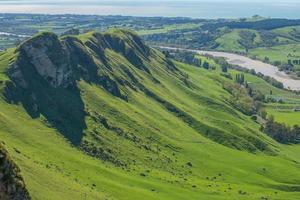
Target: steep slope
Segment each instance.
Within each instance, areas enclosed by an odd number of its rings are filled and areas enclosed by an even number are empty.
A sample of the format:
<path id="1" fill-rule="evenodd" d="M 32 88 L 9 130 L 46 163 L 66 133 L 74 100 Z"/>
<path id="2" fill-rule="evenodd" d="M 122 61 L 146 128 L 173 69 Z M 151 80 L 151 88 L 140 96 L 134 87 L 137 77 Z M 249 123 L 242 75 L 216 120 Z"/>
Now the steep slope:
<path id="1" fill-rule="evenodd" d="M 226 145 L 251 151 L 268 149 L 267 142 L 257 145 L 259 141 L 258 136 L 250 133 L 245 140 L 246 134 L 242 134 L 243 138 L 238 137 L 239 132 L 232 134 L 221 126 L 216 128 L 217 122 L 212 125 L 201 122 L 187 108 L 183 108 L 185 100 L 181 100 L 181 107 L 176 105 L 176 100 L 172 96 L 173 90 L 167 88 L 163 81 L 173 78 L 181 84 L 182 89 L 190 89 L 189 95 L 199 87 L 190 83 L 185 74 L 176 68 L 172 62 L 166 59 L 159 53 L 144 45 L 140 39 L 134 34 L 118 30 L 108 34 L 89 33 L 78 38 L 71 37 L 59 38 L 51 33 L 43 33 L 23 43 L 16 51 L 17 59 L 8 70 L 8 76 L 15 82 L 11 85 L 7 83 L 6 95 L 8 102 L 21 102 L 29 114 L 33 117 L 39 116 L 41 114 L 46 117 L 48 122 L 54 126 L 76 145 L 82 144 L 82 135 L 87 127 L 85 118 L 98 122 L 108 131 L 116 132 L 127 137 L 126 139 L 135 142 L 132 135 L 123 131 L 121 127 L 110 127 L 108 119 L 103 115 L 104 111 L 94 107 L 93 102 L 85 100 L 83 92 L 87 93 L 86 83 L 101 87 L 120 101 L 128 103 L 134 102 L 134 95 L 141 94 L 163 107 L 168 112 L 200 133 L 204 134 L 208 137 L 221 143 L 220 138 L 225 138 L 223 142 L 232 143 Z M 202 103 L 221 108 L 227 102 L 218 102 L 202 96 Z M 225 109 L 231 110 L 233 117 L 239 117 L 227 104 Z M 134 120 L 128 118 L 128 123 L 133 124 Z M 166 91 L 164 95 L 160 94 L 158 90 Z M 119 118 L 114 123 L 120 124 Z M 200 98 L 196 93 L 192 96 Z M 90 131 L 91 136 L 96 131 Z"/>
<path id="2" fill-rule="evenodd" d="M 0 146 L 0 199 L 5 200 L 27 200 L 31 199 L 25 187 L 25 184 L 22 177 L 20 175 L 20 170 L 10 158 L 7 152 L 2 145 L 1 143 Z"/>
<path id="3" fill-rule="evenodd" d="M 77 199 L 134 199 L 142 196 L 148 199 L 183 199 L 188 195 L 192 199 L 202 198 L 217 199 L 227 198 L 238 199 L 243 195 L 249 200 L 266 196 L 291 199 L 299 195 L 299 159 L 281 150 L 282 146 L 272 140 L 259 131 L 259 125 L 237 110 L 227 101 L 231 95 L 223 89 L 221 82 L 228 81 L 217 73 L 170 61 L 161 53 L 145 45 L 138 36 L 128 31 L 114 30 L 103 34 L 92 32 L 77 36 L 67 36 L 60 38 L 51 33 L 42 33 L 21 44 L 18 48 L 8 50 L 0 55 L 1 100 L 0 105 L 0 135 L 20 167 L 33 199 L 42 199 L 47 195 L 51 199 Z M 14 152 L 13 148 L 17 148 L 19 153 Z"/>

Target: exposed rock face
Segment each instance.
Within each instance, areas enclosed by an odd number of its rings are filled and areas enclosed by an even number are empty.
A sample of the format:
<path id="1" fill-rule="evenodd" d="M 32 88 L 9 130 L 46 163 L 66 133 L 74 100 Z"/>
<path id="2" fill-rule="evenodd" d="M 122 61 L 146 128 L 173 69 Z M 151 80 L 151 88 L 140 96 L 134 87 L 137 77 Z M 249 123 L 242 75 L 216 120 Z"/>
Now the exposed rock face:
<path id="1" fill-rule="evenodd" d="M 8 155 L 7 151 L 0 145 L 0 199 L 3 200 L 27 200 L 31 199 L 28 192 L 25 187 L 25 183 L 20 175 L 20 170 L 10 158 Z"/>
<path id="2" fill-rule="evenodd" d="M 67 87 L 75 82 L 74 81 L 71 65 L 70 67 L 70 56 L 68 51 L 64 43 L 60 41 L 58 37 L 54 34 L 50 33 L 43 33 L 33 38 L 21 45 L 19 49 L 22 55 L 27 57 L 30 62 L 41 77 L 54 87 Z M 22 87 L 26 88 L 27 84 L 22 75 L 21 68 L 23 63 L 16 63 L 11 67 L 10 71 L 11 77 L 19 83 Z"/>
<path id="3" fill-rule="evenodd" d="M 29 92 L 38 85 L 43 88 L 44 83 L 53 88 L 73 88 L 77 87 L 76 81 L 82 79 L 90 83 L 94 83 L 100 85 L 107 91 L 115 96 L 126 100 L 127 98 L 121 90 L 121 87 L 125 85 L 133 88 L 137 81 L 137 80 L 129 71 L 126 66 L 114 61 L 113 52 L 127 61 L 134 67 L 147 73 L 151 74 L 148 66 L 144 64 L 150 62 L 151 49 L 143 43 L 143 41 L 136 35 L 128 31 L 118 30 L 112 33 L 107 33 L 103 34 L 95 32 L 87 35 L 83 40 L 78 37 L 68 36 L 59 38 L 53 33 L 46 32 L 37 35 L 21 44 L 16 50 L 17 58 L 11 65 L 8 70 L 8 74 L 15 84 L 19 91 L 30 91 L 27 93 L 34 93 L 34 91 Z M 136 82 L 131 84 L 132 81 Z"/>
<path id="4" fill-rule="evenodd" d="M 23 88 L 27 88 L 28 86 L 28 84 L 22 72 L 20 66 L 15 63 L 13 63 L 8 70 L 8 73 L 11 78 Z"/>

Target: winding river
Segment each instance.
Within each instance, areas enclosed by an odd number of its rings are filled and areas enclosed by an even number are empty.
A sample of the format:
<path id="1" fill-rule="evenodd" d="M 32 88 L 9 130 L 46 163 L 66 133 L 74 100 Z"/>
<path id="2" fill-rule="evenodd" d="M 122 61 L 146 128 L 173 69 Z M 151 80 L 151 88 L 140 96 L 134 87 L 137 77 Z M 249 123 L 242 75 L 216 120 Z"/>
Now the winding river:
<path id="1" fill-rule="evenodd" d="M 1 32 L 0 30 L 0 35 L 8 36 L 12 36 L 24 38 L 29 37 L 28 35 L 23 35 L 11 33 L 5 32 Z"/>
<path id="2" fill-rule="evenodd" d="M 267 76 L 268 76 L 272 77 L 278 81 L 282 82 L 285 88 L 293 90 L 300 90 L 300 80 L 297 80 L 293 79 L 287 74 L 285 72 L 279 71 L 277 67 L 270 64 L 265 63 L 261 61 L 251 59 L 245 56 L 243 56 L 236 54 L 223 52 L 209 51 L 195 51 L 198 53 L 203 55 L 206 54 L 211 55 L 217 57 L 224 57 L 227 61 L 228 63 L 249 69 L 253 69 L 257 72 L 259 72 Z"/>
<path id="3" fill-rule="evenodd" d="M 293 79 L 287 74 L 281 71 L 279 71 L 277 67 L 263 62 L 262 61 L 254 60 L 245 56 L 240 55 L 232 53 L 223 52 L 211 51 L 194 50 L 188 49 L 180 49 L 178 50 L 183 50 L 187 51 L 194 52 L 204 55 L 206 54 L 217 57 L 222 57 L 226 59 L 228 63 L 249 69 L 253 69 L 257 72 L 259 72 L 265 75 L 273 78 L 283 83 L 284 87 L 287 89 L 300 91 L 300 80 L 297 80 Z M 177 50 L 179 49 L 177 48 L 165 47 L 161 47 L 159 48 Z"/>

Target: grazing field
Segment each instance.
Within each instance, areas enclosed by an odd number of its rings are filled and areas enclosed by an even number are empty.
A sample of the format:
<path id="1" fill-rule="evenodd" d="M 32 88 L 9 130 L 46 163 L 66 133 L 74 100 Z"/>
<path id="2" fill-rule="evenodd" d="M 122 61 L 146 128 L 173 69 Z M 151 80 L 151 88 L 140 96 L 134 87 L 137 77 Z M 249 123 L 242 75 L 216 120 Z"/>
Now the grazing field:
<path id="1" fill-rule="evenodd" d="M 239 39 L 240 41 L 239 30 L 236 30 L 229 33 L 225 34 L 217 39 L 216 40 L 217 43 L 219 44 L 218 49 L 219 50 L 224 51 L 228 51 L 232 50 L 240 52 L 244 52 L 245 51 L 244 47 L 242 47 L 238 41 Z"/>
<path id="2" fill-rule="evenodd" d="M 284 123 L 291 126 L 300 124 L 300 114 L 298 111 L 294 111 L 294 108 L 298 108 L 300 104 L 296 105 L 269 105 L 266 109 L 269 115 L 273 115 L 276 121 L 283 123 Z"/>
<path id="3" fill-rule="evenodd" d="M 274 63 L 275 61 L 279 61 L 283 64 L 288 64 L 288 60 L 291 59 L 296 58 L 300 58 L 300 54 L 299 52 L 300 48 L 300 44 L 286 44 L 288 45 L 284 45 L 269 47 L 264 47 L 252 49 L 249 51 L 249 55 L 251 56 L 255 56 L 257 58 L 264 61 L 265 57 L 268 57 L 271 62 Z"/>

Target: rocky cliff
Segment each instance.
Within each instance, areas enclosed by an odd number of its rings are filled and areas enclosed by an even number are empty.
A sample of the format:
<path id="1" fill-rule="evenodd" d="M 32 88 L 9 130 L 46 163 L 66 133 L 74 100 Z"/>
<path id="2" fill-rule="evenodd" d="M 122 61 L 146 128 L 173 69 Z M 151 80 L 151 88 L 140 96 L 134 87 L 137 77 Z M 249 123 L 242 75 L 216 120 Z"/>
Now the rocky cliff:
<path id="1" fill-rule="evenodd" d="M 31 199 L 27 190 L 26 190 L 24 181 L 20 174 L 20 170 L 16 165 L 11 159 L 9 156 L 7 151 L 0 145 L 0 199 L 3 200 L 27 200 Z"/>
<path id="2" fill-rule="evenodd" d="M 65 44 L 59 41 L 57 35 L 50 33 L 43 33 L 33 38 L 32 38 L 21 45 L 18 49 L 19 53 L 24 57 L 28 58 L 31 64 L 40 76 L 48 82 L 54 87 L 60 87 L 58 86 L 68 87 L 72 82 L 72 72 L 71 67 L 69 63 L 70 58 Z M 13 79 L 18 81 L 23 88 L 27 88 L 28 84 L 24 78 L 22 70 L 27 70 L 21 67 L 23 63 L 15 63 L 10 70 L 10 74 Z"/>
<path id="3" fill-rule="evenodd" d="M 107 63 L 106 52 L 110 50 L 123 56 L 135 67 L 143 70 L 149 73 L 149 69 L 143 64 L 143 59 L 147 60 L 150 55 L 151 49 L 144 44 L 140 38 L 133 33 L 126 31 L 119 30 L 119 33 L 107 33 L 103 34 L 95 32 L 88 33 L 81 38 L 68 36 L 60 38 L 53 33 L 45 32 L 38 35 L 26 41 L 17 48 L 18 59 L 11 66 L 8 72 L 10 77 L 23 88 L 27 88 L 31 77 L 26 77 L 27 72 L 33 69 L 42 79 L 55 88 L 61 87 L 66 88 L 74 85 L 75 81 L 82 78 L 89 81 L 93 81 L 102 85 L 116 95 L 119 95 L 116 86 L 116 82 L 112 81 L 114 74 L 111 75 L 107 74 L 107 68 L 112 68 Z M 88 38 L 85 42 L 84 36 Z"/>

